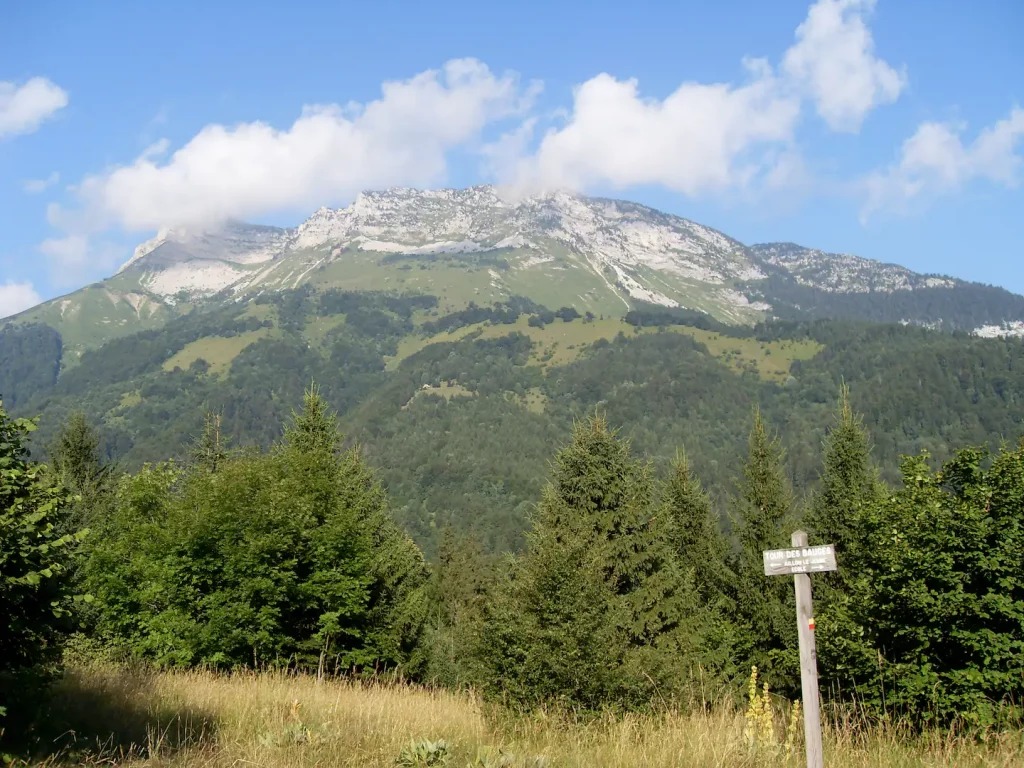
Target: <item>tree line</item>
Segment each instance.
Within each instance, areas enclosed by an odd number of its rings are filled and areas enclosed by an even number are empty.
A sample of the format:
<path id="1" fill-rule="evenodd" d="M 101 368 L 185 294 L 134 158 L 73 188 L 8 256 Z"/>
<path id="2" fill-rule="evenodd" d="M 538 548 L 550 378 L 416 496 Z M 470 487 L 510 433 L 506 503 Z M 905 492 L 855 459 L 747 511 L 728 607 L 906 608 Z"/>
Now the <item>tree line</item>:
<path id="1" fill-rule="evenodd" d="M 635 709 L 670 700 L 688 706 L 711 692 L 738 691 L 754 666 L 774 692 L 799 695 L 798 657 L 792 588 L 787 580 L 763 576 L 761 551 L 786 545 L 795 526 L 808 528 L 812 543 L 834 543 L 841 569 L 815 578 L 819 662 L 825 698 L 871 716 L 992 726 L 1016 721 L 1024 681 L 1024 445 L 961 449 L 937 469 L 925 454 L 903 458 L 899 485 L 881 481 L 864 424 L 853 410 L 845 386 L 821 450 L 820 490 L 800 499 L 785 472 L 783 446 L 755 407 L 739 480 L 723 521 L 681 447 L 664 482 L 599 412 L 575 422 L 569 441 L 555 455 L 521 550 L 498 558 L 470 534 L 446 528 L 433 566 L 391 516 L 387 495 L 357 449 L 343 446 L 335 416 L 314 386 L 270 450 L 230 449 L 216 415 L 208 415 L 187 461 L 150 464 L 131 474 L 100 462 L 95 431 L 80 414 L 62 425 L 45 465 L 30 461 L 24 447 L 35 422 L 0 414 L 0 698 L 10 734 L 17 733 L 33 699 L 59 671 L 62 646 L 72 636 L 77 652 L 170 667 L 288 667 L 320 674 L 391 674 L 453 687 L 471 686 L 505 702 L 526 708 L 554 702 L 578 710 Z"/>

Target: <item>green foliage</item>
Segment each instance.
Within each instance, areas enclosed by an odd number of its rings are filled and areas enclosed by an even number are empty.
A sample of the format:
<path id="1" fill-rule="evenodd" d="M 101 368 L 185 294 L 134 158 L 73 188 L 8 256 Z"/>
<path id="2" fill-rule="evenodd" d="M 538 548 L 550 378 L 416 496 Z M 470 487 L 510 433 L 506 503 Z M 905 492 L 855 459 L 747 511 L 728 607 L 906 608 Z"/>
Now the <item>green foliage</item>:
<path id="1" fill-rule="evenodd" d="M 105 513 L 114 481 L 111 465 L 103 465 L 100 458 L 98 434 L 81 411 L 71 413 L 60 429 L 49 449 L 51 465 L 59 483 L 77 495 L 67 519 L 67 525 L 70 531 L 92 525 L 97 518 Z"/>
<path id="2" fill-rule="evenodd" d="M 425 636 L 425 649 L 427 656 L 426 680 L 455 688 L 471 685 L 482 677 L 477 663 L 487 597 L 497 575 L 492 558 L 485 553 L 480 542 L 474 536 L 461 536 L 446 526 L 441 539 L 436 564 L 432 571 L 429 592 L 430 613 Z"/>
<path id="3" fill-rule="evenodd" d="M 193 445 L 191 456 L 193 465 L 211 473 L 215 473 L 227 457 L 226 440 L 221 433 L 221 415 L 212 413 L 208 411 L 205 415 L 205 419 L 202 432 Z"/>
<path id="4" fill-rule="evenodd" d="M 1024 528 L 1024 442 L 1016 450 L 1004 449 L 990 461 L 984 449 L 962 449 L 937 472 L 929 468 L 927 455 L 905 458 L 902 464 L 903 488 L 868 511 L 865 523 L 869 536 L 863 557 L 866 600 L 859 617 L 879 655 L 873 679 L 863 680 L 861 694 L 873 705 L 889 713 L 945 722 L 958 717 L 980 726 L 996 725 L 1005 714 L 1018 714 L 1024 690 Z"/>
<path id="5" fill-rule="evenodd" d="M 792 585 L 786 579 L 766 578 L 763 571 L 763 551 L 789 546 L 789 533 L 792 529 L 794 500 L 783 467 L 783 450 L 777 437 L 771 436 L 759 409 L 755 408 L 753 425 L 748 442 L 748 454 L 739 496 L 735 499 L 736 533 L 739 549 L 736 565 L 739 618 L 741 629 L 740 652 L 748 661 L 746 667 L 757 666 L 766 682 L 776 691 L 793 692 L 797 685 L 799 670 L 796 648 L 795 606 Z"/>
<path id="6" fill-rule="evenodd" d="M 850 401 L 849 387 L 844 384 L 840 389 L 840 398 L 834 424 L 824 441 L 822 459 L 821 490 L 814 496 L 806 522 L 818 542 L 835 544 L 837 554 L 852 565 L 859 554 L 859 529 L 858 518 L 865 506 L 874 500 L 878 491 L 877 473 L 870 459 L 870 442 L 861 417 L 854 413 Z"/>
<path id="7" fill-rule="evenodd" d="M 522 557 L 510 563 L 510 574 L 489 606 L 483 651 L 488 668 L 487 685 L 527 703 L 553 699 L 590 709 L 612 703 L 639 702 L 649 698 L 658 678 L 671 685 L 668 668 L 687 648 L 690 634 L 684 624 L 696 610 L 692 587 L 681 576 L 670 546 L 664 520 L 653 514 L 653 489 L 647 466 L 631 458 L 628 441 L 619 439 L 601 416 L 593 416 L 575 426 L 571 442 L 557 456 Z"/>
<path id="8" fill-rule="evenodd" d="M 356 451 L 337 453 L 339 438 L 333 421 L 315 390 L 307 392 L 305 410 L 297 414 L 281 445 L 269 454 L 246 453 L 221 459 L 216 471 L 183 471 L 171 465 L 151 467 L 121 481 L 112 515 L 103 524 L 92 551 L 85 577 L 100 604 L 97 630 L 111 641 L 164 665 L 205 664 L 224 667 L 292 662 L 307 668 L 392 667 L 410 662 L 425 615 L 423 592 L 427 572 L 417 548 L 395 528 L 386 511 L 386 498 Z"/>
<path id="9" fill-rule="evenodd" d="M 690 461 L 717 501 L 729 498 L 747 428 L 745 412 L 757 401 L 787 445 L 786 469 L 801 496 L 819 486 L 819 446 L 840 381 L 850 383 L 850 404 L 864 415 L 883 480 L 896 481 L 899 456 L 927 450 L 940 461 L 950 458 L 952 446 L 987 443 L 1019 432 L 1024 421 L 1024 345 L 1018 340 L 986 340 L 913 328 L 825 321 L 772 323 L 754 328 L 716 326 L 703 315 L 667 309 L 641 323 L 684 323 L 716 329 L 701 332 L 709 347 L 681 333 L 628 334 L 609 342 L 563 344 L 542 366 L 530 338 L 499 322 L 485 329 L 487 337 L 508 329 L 506 336 L 485 339 L 471 333 L 457 343 L 431 343 L 397 363 L 399 346 L 425 340 L 416 321 L 437 322 L 434 297 L 303 289 L 269 293 L 247 305 L 201 307 L 158 330 L 127 337 L 81 357 L 49 392 L 41 385 L 19 398 L 18 415 L 41 412 L 44 416 L 32 447 L 43 457 L 59 425 L 80 409 L 97 428 L 100 458 L 130 469 L 171 457 L 187 459 L 208 411 L 221 414 L 222 438 L 233 446 L 267 449 L 281 439 L 283 425 L 312 378 L 321 383 L 321 395 L 380 472 L 394 503 L 396 517 L 432 557 L 445 524 L 476 533 L 490 552 L 522 548 L 529 506 L 538 499 L 547 459 L 572 421 L 600 407 L 632 440 L 637 452 L 652 457 L 656 477 L 666 477 L 677 444 L 697 446 Z M 198 366 L 165 371 L 166 363 L 188 343 L 260 331 L 267 335 L 243 348 L 217 376 Z M 797 348 L 824 347 L 814 358 L 787 364 L 786 379 L 766 381 L 751 364 L 741 371 L 723 360 L 735 338 L 748 362 L 770 351 L 773 364 Z M 516 314 L 544 309 L 514 299 L 443 321 L 462 323 L 500 311 Z M 471 395 L 446 401 L 416 392 L 454 382 Z M 557 320 L 545 330 L 573 328 Z"/>
<path id="10" fill-rule="evenodd" d="M 822 458 L 821 490 L 813 495 L 806 521 L 814 544 L 832 543 L 835 547 L 840 570 L 815 577 L 814 601 L 817 624 L 819 669 L 822 685 L 828 695 L 838 699 L 845 698 L 857 691 L 853 680 L 869 675 L 877 659 L 875 650 L 865 638 L 864 628 L 856 618 L 857 608 L 869 599 L 861 576 L 867 547 L 864 515 L 886 495 L 886 489 L 879 482 L 871 457 L 870 441 L 860 416 L 854 413 L 849 398 L 849 389 L 844 383 L 840 389 L 838 406 L 834 422 L 823 443 Z"/>
<path id="11" fill-rule="evenodd" d="M 72 602 L 67 576 L 73 549 L 86 533 L 65 533 L 65 518 L 71 498 L 69 492 L 46 477 L 44 467 L 27 461 L 25 444 L 28 434 L 36 428 L 34 422 L 26 419 L 10 419 L 0 401 L 0 715 L 6 709 L 8 694 L 16 693 L 12 677 L 55 659 Z"/>
<path id="12" fill-rule="evenodd" d="M 399 756 L 395 761 L 395 765 L 401 768 L 418 768 L 432 766 L 447 766 L 450 756 L 450 752 L 444 739 L 435 741 L 424 740 L 419 742 L 412 742 L 407 747 L 403 748 Z"/>
<path id="13" fill-rule="evenodd" d="M 701 646 L 701 664 L 708 670 L 724 678 L 734 678 L 741 672 L 736 662 L 737 627 L 733 618 L 736 613 L 736 576 L 731 567 L 729 541 L 722 533 L 719 520 L 708 495 L 693 471 L 686 453 L 681 451 L 677 454 L 662 492 L 661 514 L 667 521 L 669 541 L 681 571 L 691 582 L 695 598 L 702 605 L 701 620 L 695 628 L 694 640 Z"/>
<path id="14" fill-rule="evenodd" d="M 60 334 L 49 326 L 34 323 L 22 325 L 7 324 L 0 327 L 0 391 L 6 396 L 8 407 L 16 407 L 33 395 L 49 391 L 56 383 L 62 359 L 62 342 Z"/>
<path id="15" fill-rule="evenodd" d="M 980 326 L 1001 324 L 1007 318 L 1020 317 L 1024 311 L 1024 298 L 1003 288 L 975 283 L 959 283 L 955 288 L 918 286 L 911 290 L 854 292 L 844 293 L 803 285 L 790 275 L 777 273 L 766 279 L 748 284 L 746 292 L 752 299 L 769 301 L 776 316 L 791 319 L 830 318 L 892 323 L 909 321 L 923 325 L 941 324 L 948 328 L 972 331 Z"/>
<path id="16" fill-rule="evenodd" d="M 695 590 L 704 602 L 712 602 L 728 593 L 735 578 L 726 565 L 729 545 L 721 530 L 717 514 L 714 510 L 710 498 L 695 475 L 686 453 L 681 451 L 676 456 L 662 494 L 663 513 L 669 522 L 669 535 L 681 569 L 692 573 Z"/>

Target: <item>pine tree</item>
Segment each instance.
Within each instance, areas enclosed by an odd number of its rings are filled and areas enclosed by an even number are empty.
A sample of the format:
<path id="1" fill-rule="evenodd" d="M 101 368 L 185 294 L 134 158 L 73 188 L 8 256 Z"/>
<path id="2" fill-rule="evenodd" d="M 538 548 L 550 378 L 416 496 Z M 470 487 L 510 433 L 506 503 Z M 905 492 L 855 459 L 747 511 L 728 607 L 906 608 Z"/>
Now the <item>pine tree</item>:
<path id="1" fill-rule="evenodd" d="M 856 564 L 847 558 L 856 558 L 859 533 L 858 515 L 863 507 L 877 499 L 879 478 L 870 458 L 871 446 L 862 418 L 854 412 L 850 404 L 848 385 L 842 384 L 840 391 L 840 397 L 834 424 L 827 434 L 823 447 L 823 468 L 821 474 L 821 491 L 814 496 L 806 523 L 816 543 L 831 543 L 835 545 L 838 558 L 851 567 Z"/>
<path id="2" fill-rule="evenodd" d="M 671 539 L 677 560 L 682 570 L 692 572 L 694 585 L 702 601 L 709 604 L 730 590 L 734 577 L 727 568 L 728 544 L 721 531 L 717 514 L 713 510 L 710 498 L 693 472 L 688 457 L 684 451 L 680 451 L 673 462 L 671 475 L 665 485 L 662 496 L 662 513 L 668 520 Z"/>
<path id="3" fill-rule="evenodd" d="M 208 411 L 205 413 L 203 433 L 195 440 L 191 453 L 193 464 L 201 469 L 210 473 L 216 473 L 228 455 L 226 448 L 227 440 L 221 435 L 221 414 Z"/>
<path id="4" fill-rule="evenodd" d="M 49 450 L 51 464 L 59 483 L 80 497 L 70 505 L 70 512 L 65 521 L 67 531 L 91 525 L 106 508 L 112 488 L 112 467 L 102 465 L 99 453 L 99 436 L 82 412 L 72 412 L 61 427 Z"/>
<path id="5" fill-rule="evenodd" d="M 764 680 L 779 692 L 795 691 L 798 679 L 798 658 L 795 621 L 795 601 L 792 582 L 784 578 L 764 576 L 762 551 L 789 546 L 794 500 L 783 466 L 784 453 L 777 438 L 771 437 L 759 409 L 755 408 L 753 425 L 748 442 L 748 453 L 737 508 L 736 532 L 740 547 L 737 563 L 738 611 L 745 636 L 741 641 L 749 664 L 758 666 Z"/>
<path id="6" fill-rule="evenodd" d="M 432 572 L 429 588 L 430 617 L 428 623 L 428 662 L 427 677 L 432 681 L 454 687 L 470 684 L 480 677 L 475 670 L 475 652 L 482 629 L 483 613 L 488 591 L 494 579 L 494 569 L 481 544 L 474 536 L 460 536 L 446 525 L 440 540 L 437 565 Z"/>
<path id="7" fill-rule="evenodd" d="M 525 555 L 513 565 L 509 581 L 489 607 L 485 647 L 494 688 L 508 685 L 514 694 L 530 701 L 555 696 L 575 705 L 590 706 L 650 695 L 649 681 L 665 673 L 689 642 L 687 622 L 694 617 L 695 607 L 672 552 L 665 521 L 652 512 L 652 486 L 648 466 L 632 459 L 628 442 L 618 438 L 601 416 L 595 416 L 574 426 L 571 442 L 556 455 L 552 475 L 534 519 Z"/>
<path id="8" fill-rule="evenodd" d="M 309 454 L 334 455 L 340 447 L 341 439 L 338 430 L 336 413 L 330 410 L 320 393 L 319 387 L 314 382 L 304 391 L 302 412 L 292 412 L 292 420 L 285 434 L 285 443 L 303 453 Z"/>
<path id="9" fill-rule="evenodd" d="M 704 672 L 728 680 L 742 671 L 734 664 L 737 628 L 734 619 L 736 611 L 736 577 L 729 565 L 729 544 L 722 532 L 710 498 L 693 472 L 685 452 L 680 451 L 673 462 L 672 471 L 662 492 L 662 516 L 667 518 L 672 546 L 681 571 L 688 579 L 699 607 L 699 620 L 693 623 L 692 640 L 700 649 L 701 662 Z"/>
<path id="10" fill-rule="evenodd" d="M 849 399 L 849 387 L 842 384 L 835 420 L 824 441 L 820 491 L 813 497 L 806 523 L 812 536 L 812 543 L 832 543 L 836 548 L 838 572 L 817 575 L 814 580 L 814 604 L 818 627 L 816 635 L 822 689 L 828 697 L 842 698 L 856 694 L 858 681 L 870 678 L 878 653 L 868 640 L 863 621 L 857 618 L 870 590 L 870 585 L 865 582 L 863 563 L 865 540 L 869 533 L 866 516 L 885 496 L 870 456 L 870 441 L 860 416 L 853 411 Z"/>

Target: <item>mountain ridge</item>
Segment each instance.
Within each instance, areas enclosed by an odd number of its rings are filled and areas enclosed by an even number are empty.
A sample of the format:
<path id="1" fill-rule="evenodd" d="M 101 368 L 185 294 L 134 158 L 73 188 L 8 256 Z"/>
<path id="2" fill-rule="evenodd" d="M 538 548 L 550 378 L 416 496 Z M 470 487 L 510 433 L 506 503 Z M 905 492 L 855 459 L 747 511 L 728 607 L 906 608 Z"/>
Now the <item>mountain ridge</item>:
<path id="1" fill-rule="evenodd" d="M 1024 319 L 1024 298 L 1003 289 L 944 276 L 917 273 L 903 266 L 786 243 L 745 244 L 710 227 L 636 203 L 558 191 L 515 198 L 490 185 L 460 189 L 419 190 L 406 188 L 362 192 L 347 208 L 321 207 L 296 227 L 284 228 L 230 221 L 212 230 L 165 229 L 139 246 L 113 277 L 19 314 L 15 322 L 38 321 L 60 328 L 72 350 L 82 351 L 117 335 L 156 326 L 202 302 L 242 300 L 265 292 L 301 286 L 422 293 L 440 296 L 444 309 L 499 302 L 517 294 L 549 306 L 569 306 L 601 314 L 620 314 L 642 303 L 699 310 L 730 324 L 749 324 L 775 316 L 838 316 L 914 323 L 995 334 L 1019 332 Z"/>

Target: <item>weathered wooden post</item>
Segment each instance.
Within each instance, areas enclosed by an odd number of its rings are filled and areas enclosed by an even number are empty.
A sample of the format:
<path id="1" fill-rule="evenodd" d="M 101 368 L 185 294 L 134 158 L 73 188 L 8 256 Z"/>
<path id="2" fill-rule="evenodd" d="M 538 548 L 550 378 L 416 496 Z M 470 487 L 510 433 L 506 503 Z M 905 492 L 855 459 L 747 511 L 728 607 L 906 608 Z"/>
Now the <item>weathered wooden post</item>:
<path id="1" fill-rule="evenodd" d="M 782 550 L 771 550 L 763 552 L 765 574 L 769 576 L 793 574 L 794 578 L 799 642 L 806 756 L 807 768 L 823 768 L 819 691 L 814 632 L 814 619 L 810 577 L 809 573 L 835 571 L 837 567 L 833 545 L 808 546 L 808 534 L 799 530 L 793 533 L 791 540 L 794 549 Z"/>

